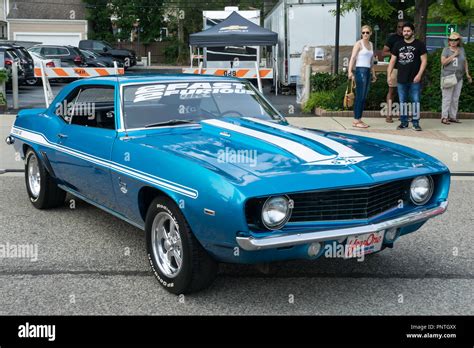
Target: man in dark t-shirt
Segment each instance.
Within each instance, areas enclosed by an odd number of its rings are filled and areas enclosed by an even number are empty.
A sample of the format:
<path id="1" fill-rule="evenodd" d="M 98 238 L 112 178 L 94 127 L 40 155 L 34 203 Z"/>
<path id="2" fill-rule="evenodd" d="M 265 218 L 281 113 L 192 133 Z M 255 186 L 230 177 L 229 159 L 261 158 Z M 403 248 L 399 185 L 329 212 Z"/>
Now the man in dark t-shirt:
<path id="1" fill-rule="evenodd" d="M 425 44 L 414 37 L 414 26 L 410 23 L 405 23 L 403 27 L 403 33 L 404 39 L 396 43 L 391 50 L 391 58 L 387 73 L 388 74 L 387 81 L 390 81 L 390 75 L 396 64 L 398 68 L 397 79 L 397 90 L 398 88 L 400 119 L 401 123 L 397 129 L 404 129 L 408 127 L 408 113 L 412 114 L 413 129 L 417 131 L 422 130 L 419 124 L 420 112 L 420 102 L 421 80 L 427 64 L 427 52 Z M 411 103 L 407 102 L 409 98 Z"/>
<path id="2" fill-rule="evenodd" d="M 389 35 L 383 48 L 382 55 L 384 57 L 391 57 L 391 51 L 394 45 L 399 41 L 403 40 L 403 29 L 404 21 L 400 19 L 397 24 L 396 32 Z M 390 77 L 390 81 L 388 84 L 388 91 L 386 99 L 388 106 L 388 114 L 386 117 L 386 122 L 393 123 L 391 112 L 393 99 L 394 99 L 397 87 L 397 68 L 396 65 Z"/>

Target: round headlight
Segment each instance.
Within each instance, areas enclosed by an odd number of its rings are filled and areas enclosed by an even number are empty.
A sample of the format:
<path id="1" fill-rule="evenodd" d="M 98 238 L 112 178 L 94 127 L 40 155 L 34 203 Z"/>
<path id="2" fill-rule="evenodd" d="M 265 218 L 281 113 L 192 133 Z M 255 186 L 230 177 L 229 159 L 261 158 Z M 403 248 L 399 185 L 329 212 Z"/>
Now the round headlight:
<path id="1" fill-rule="evenodd" d="M 420 176 L 413 179 L 410 186 L 410 197 L 413 203 L 417 205 L 421 205 L 427 203 L 430 199 L 433 193 L 434 187 L 432 178 L 429 176 Z"/>
<path id="2" fill-rule="evenodd" d="M 292 207 L 288 198 L 284 196 L 269 197 L 264 204 L 262 210 L 262 221 L 266 228 L 271 229 L 278 229 L 284 225 L 290 218 L 291 214 Z"/>

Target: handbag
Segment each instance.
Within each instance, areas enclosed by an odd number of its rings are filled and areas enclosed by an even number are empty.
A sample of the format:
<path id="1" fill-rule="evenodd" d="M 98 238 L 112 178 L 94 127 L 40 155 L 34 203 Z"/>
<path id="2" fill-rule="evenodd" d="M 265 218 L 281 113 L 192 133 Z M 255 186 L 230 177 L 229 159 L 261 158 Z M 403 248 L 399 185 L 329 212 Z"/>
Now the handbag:
<path id="1" fill-rule="evenodd" d="M 353 90 L 355 86 L 355 81 L 351 79 L 348 82 L 344 98 L 343 104 L 344 108 L 349 108 L 353 106 L 354 102 L 354 98 L 355 98 Z"/>
<path id="2" fill-rule="evenodd" d="M 443 77 L 441 77 L 441 84 L 442 88 L 450 88 L 456 85 L 458 82 L 455 74 L 451 74 Z"/>

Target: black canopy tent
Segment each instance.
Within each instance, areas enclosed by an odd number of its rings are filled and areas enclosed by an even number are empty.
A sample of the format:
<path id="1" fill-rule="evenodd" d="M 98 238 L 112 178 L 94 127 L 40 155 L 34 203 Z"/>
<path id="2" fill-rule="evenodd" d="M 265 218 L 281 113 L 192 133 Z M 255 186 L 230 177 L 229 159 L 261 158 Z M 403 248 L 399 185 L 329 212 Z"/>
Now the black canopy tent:
<path id="1" fill-rule="evenodd" d="M 226 19 L 212 27 L 203 31 L 189 35 L 189 40 L 191 55 L 191 68 L 193 63 L 192 47 L 205 47 L 240 46 L 278 46 L 278 34 L 262 27 L 244 18 L 234 10 Z M 277 76 L 275 76 L 273 81 L 277 82 Z M 258 71 L 258 61 L 256 67 Z M 277 63 L 273 65 L 277 68 Z M 260 78 L 259 81 L 260 88 Z"/>
<path id="2" fill-rule="evenodd" d="M 201 32 L 192 34 L 190 35 L 189 40 L 191 46 L 202 47 L 214 47 L 230 45 L 237 46 L 273 46 L 277 44 L 278 40 L 278 34 L 267 29 L 263 28 L 239 15 L 237 12 L 232 12 L 225 20 L 210 28 Z"/>

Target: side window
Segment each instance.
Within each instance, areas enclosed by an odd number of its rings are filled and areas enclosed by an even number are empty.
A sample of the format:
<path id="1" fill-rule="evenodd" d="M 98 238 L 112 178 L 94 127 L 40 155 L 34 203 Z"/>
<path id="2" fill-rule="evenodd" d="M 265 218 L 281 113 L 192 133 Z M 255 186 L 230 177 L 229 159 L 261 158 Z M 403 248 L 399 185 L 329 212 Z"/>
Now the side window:
<path id="1" fill-rule="evenodd" d="M 65 48 L 57 48 L 57 55 L 62 55 L 66 56 L 69 55 L 69 51 Z"/>
<path id="2" fill-rule="evenodd" d="M 110 129 L 115 129 L 114 91 L 114 88 L 105 86 L 97 87 L 88 87 L 90 86 L 81 88 L 74 100 L 74 103 L 71 109 L 71 116 L 70 123 L 73 124 L 89 127 L 94 127 Z"/>
<path id="3" fill-rule="evenodd" d="M 36 53 L 39 53 L 41 49 L 42 48 L 36 47 L 33 47 L 29 48 L 29 51 Z"/>
<path id="4" fill-rule="evenodd" d="M 42 52 L 43 55 L 49 56 L 53 55 L 57 55 L 59 53 L 57 53 L 58 51 L 56 47 L 43 47 Z"/>

